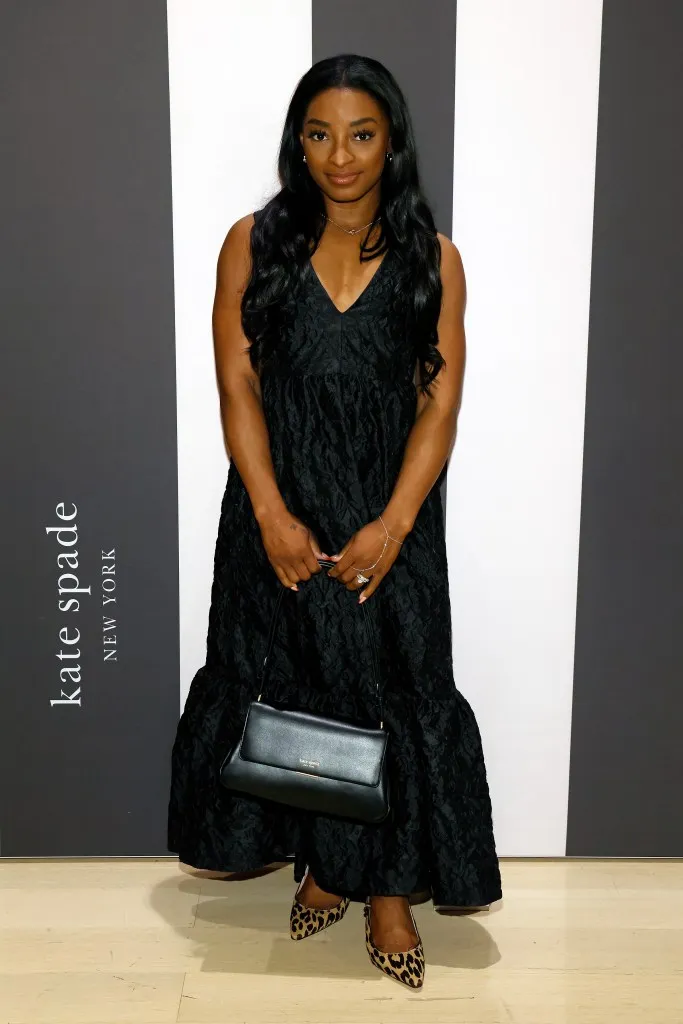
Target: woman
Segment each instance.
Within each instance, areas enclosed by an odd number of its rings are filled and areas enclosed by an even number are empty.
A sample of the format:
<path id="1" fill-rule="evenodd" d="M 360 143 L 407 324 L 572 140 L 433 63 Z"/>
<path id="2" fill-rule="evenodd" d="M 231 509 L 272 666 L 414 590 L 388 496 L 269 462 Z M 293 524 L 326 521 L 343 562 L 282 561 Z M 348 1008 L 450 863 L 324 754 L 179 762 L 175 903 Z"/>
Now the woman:
<path id="1" fill-rule="evenodd" d="M 465 281 L 458 249 L 437 231 L 420 187 L 413 133 L 404 97 L 391 74 L 376 60 L 343 54 L 317 63 L 301 78 L 289 106 L 278 156 L 282 189 L 264 207 L 231 226 L 219 256 L 213 324 L 222 421 L 231 458 L 217 538 L 206 660 L 191 685 L 173 749 L 168 841 L 183 862 L 201 868 L 240 873 L 292 857 L 298 882 L 290 917 L 291 937 L 302 939 L 341 918 L 353 900 L 365 902 L 366 943 L 373 964 L 411 987 L 421 987 L 424 971 L 423 950 L 410 908 L 410 894 L 427 891 L 436 905 L 482 907 L 502 896 L 480 734 L 471 707 L 454 685 L 444 520 L 439 485 L 454 438 L 463 377 Z M 248 703 L 253 700 L 275 598 L 283 586 L 298 595 L 285 600 L 274 668 L 269 670 L 269 700 L 325 715 L 372 722 L 375 710 L 357 602 L 367 602 L 379 650 L 394 803 L 390 818 L 377 826 L 306 812 L 229 792 L 216 781 L 220 761 L 239 739 Z"/>

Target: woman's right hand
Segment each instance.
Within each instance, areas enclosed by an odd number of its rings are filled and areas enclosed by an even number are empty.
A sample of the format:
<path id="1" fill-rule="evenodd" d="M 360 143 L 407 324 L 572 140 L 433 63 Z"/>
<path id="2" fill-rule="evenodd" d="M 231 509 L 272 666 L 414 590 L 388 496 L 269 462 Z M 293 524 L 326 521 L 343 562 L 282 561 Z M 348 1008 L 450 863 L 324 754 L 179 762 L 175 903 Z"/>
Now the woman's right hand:
<path id="1" fill-rule="evenodd" d="M 309 528 L 296 516 L 287 511 L 266 518 L 260 522 L 261 535 L 268 558 L 282 584 L 290 589 L 298 590 L 297 583 L 301 580 L 307 580 L 321 569 L 318 558 L 329 559 L 329 555 L 322 552 L 317 539 Z"/>

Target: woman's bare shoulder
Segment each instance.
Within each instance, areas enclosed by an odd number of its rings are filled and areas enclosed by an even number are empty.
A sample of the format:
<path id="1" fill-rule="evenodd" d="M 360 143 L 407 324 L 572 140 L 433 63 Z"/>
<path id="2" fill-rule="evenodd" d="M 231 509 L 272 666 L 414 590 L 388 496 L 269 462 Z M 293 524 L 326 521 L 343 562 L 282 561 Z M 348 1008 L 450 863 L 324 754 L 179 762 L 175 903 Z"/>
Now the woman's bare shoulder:
<path id="1" fill-rule="evenodd" d="M 455 243 L 446 236 L 437 232 L 441 250 L 441 265 L 440 269 L 443 292 L 448 301 L 464 307 L 466 299 L 466 281 L 463 263 L 460 252 Z"/>
<path id="2" fill-rule="evenodd" d="M 442 233 L 437 232 L 437 236 L 440 244 L 441 254 L 441 275 L 443 284 L 458 287 L 462 287 L 464 283 L 464 269 L 460 251 L 454 242 Z"/>
<path id="3" fill-rule="evenodd" d="M 218 274 L 219 280 L 228 281 L 234 278 L 242 283 L 248 274 L 251 258 L 251 231 L 255 220 L 254 213 L 249 213 L 233 223 L 228 230 L 221 247 L 218 259 Z"/>
<path id="4" fill-rule="evenodd" d="M 250 245 L 251 231 L 255 221 L 255 217 L 254 213 L 250 213 L 235 221 L 228 230 L 223 243 L 223 248 L 227 248 L 234 251 L 238 251 L 248 249 Z"/>
<path id="5" fill-rule="evenodd" d="M 444 234 L 437 232 L 437 237 L 440 243 L 442 266 L 451 267 L 458 264 L 462 265 L 462 259 L 458 248 L 455 243 Z"/>

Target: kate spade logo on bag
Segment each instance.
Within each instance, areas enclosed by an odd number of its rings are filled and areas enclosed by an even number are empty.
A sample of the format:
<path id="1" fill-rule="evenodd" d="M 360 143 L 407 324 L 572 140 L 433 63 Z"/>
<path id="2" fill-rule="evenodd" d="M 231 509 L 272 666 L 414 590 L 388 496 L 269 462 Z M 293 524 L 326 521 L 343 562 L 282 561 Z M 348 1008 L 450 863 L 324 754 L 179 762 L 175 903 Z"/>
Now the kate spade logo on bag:
<path id="1" fill-rule="evenodd" d="M 307 760 L 300 757 L 299 762 L 303 767 L 312 768 L 316 768 L 320 766 L 319 761 Z"/>

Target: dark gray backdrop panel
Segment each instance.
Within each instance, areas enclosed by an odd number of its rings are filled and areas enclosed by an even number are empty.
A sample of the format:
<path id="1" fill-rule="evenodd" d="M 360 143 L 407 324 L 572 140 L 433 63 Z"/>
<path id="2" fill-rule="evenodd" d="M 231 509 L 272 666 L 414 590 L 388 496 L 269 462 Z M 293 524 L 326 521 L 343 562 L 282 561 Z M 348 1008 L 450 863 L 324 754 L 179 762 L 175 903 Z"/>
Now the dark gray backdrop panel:
<path id="1" fill-rule="evenodd" d="M 581 530 L 567 851 L 568 855 L 683 856 L 683 815 L 681 809 L 683 694 L 683 400 L 683 288 L 680 282 L 683 268 L 683 61 L 683 5 L 677 0 L 661 0 L 654 6 L 635 0 L 605 0 L 603 22 Z"/>
<path id="2" fill-rule="evenodd" d="M 365 0 L 312 0 L 312 56 L 314 62 L 346 51 L 378 59 L 391 71 L 406 96 L 416 136 L 421 180 L 435 217 L 437 229 L 448 237 L 452 238 L 456 22 L 457 6 L 455 0 L 373 0 L 369 3 Z M 439 483 L 444 507 L 446 498 L 446 472 L 444 468 Z"/>
<path id="3" fill-rule="evenodd" d="M 2 410 L 3 551 L 3 669 L 0 738 L 2 791 L 1 852 L 3 856 L 164 854 L 170 744 L 179 711 L 177 477 L 173 276 L 166 9 L 165 0 L 61 0 L 56 4 L 24 0 L 0 6 L 0 111 L 4 154 L 0 162 L 3 340 Z M 78 577 L 84 593 L 77 614 L 57 609 L 57 538 L 46 530 L 57 523 L 57 503 L 78 506 Z M 70 638 L 80 629 L 81 706 L 49 705 L 60 696 L 58 631 L 66 626 Z M 104 661 L 101 552 L 116 549 L 115 661 Z"/>
<path id="4" fill-rule="evenodd" d="M 350 52 L 374 58 L 385 64 L 397 80 L 407 99 L 417 140 L 420 173 L 424 189 L 431 204 L 439 231 L 451 237 L 453 201 L 454 102 L 456 18 L 456 3 L 449 0 L 429 0 L 419 3 L 412 0 L 347 0 L 341 7 L 337 0 L 312 0 L 312 53 L 314 62 L 342 52 Z"/>

